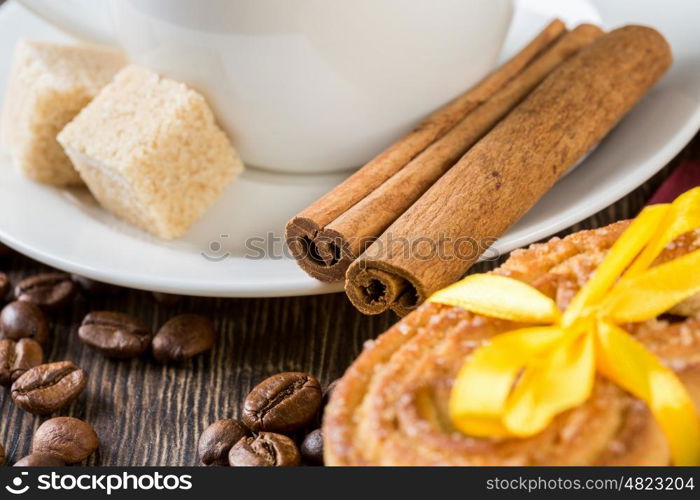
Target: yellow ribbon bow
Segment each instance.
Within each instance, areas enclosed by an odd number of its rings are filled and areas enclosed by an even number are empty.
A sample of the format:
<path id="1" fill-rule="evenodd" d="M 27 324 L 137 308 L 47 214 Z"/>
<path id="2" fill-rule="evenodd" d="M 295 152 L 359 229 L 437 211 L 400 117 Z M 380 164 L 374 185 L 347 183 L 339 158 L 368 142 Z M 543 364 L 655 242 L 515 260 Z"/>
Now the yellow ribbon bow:
<path id="1" fill-rule="evenodd" d="M 644 209 L 618 239 L 591 278 L 579 291 L 565 311 L 560 312 L 553 300 L 523 282 L 493 274 L 472 275 L 432 295 L 429 301 L 457 306 L 485 316 L 538 325 L 514 330 L 496 336 L 487 344 L 477 349 L 460 370 L 451 393 L 449 409 L 453 424 L 464 433 L 481 437 L 527 437 L 542 431 L 557 414 L 580 405 L 591 395 L 596 371 L 646 403 L 665 434 L 675 465 L 700 465 L 700 420 L 689 394 L 674 373 L 640 343 L 617 325 L 624 322 L 641 322 L 655 317 L 700 291 L 700 249 L 651 268 L 652 263 L 667 244 L 680 235 L 700 227 L 700 187 L 684 193 L 671 204 L 654 205 Z"/>

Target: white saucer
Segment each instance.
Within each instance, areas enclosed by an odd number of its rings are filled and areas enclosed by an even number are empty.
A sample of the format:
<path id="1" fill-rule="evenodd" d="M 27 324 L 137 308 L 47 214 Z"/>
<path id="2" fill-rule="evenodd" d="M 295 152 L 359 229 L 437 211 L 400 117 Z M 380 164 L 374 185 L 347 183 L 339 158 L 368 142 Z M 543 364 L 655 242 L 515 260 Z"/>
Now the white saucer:
<path id="1" fill-rule="evenodd" d="M 52 266 L 107 282 L 137 288 L 193 295 L 244 297 L 300 295 L 339 291 L 342 284 L 325 285 L 307 277 L 284 252 L 281 238 L 286 220 L 340 181 L 344 175 L 302 176 L 284 175 L 248 170 L 180 241 L 165 243 L 133 228 L 103 211 L 85 190 L 60 190 L 29 182 L 13 169 L 6 153 L 0 153 L 0 240 L 20 251 Z M 700 15 L 700 2 L 692 0 L 642 1 L 608 0 L 591 3 L 583 0 L 521 0 L 504 55 L 512 53 L 554 15 L 572 24 L 583 21 L 599 22 L 607 28 L 634 22 L 653 25 L 671 41 L 676 61 L 670 73 L 620 124 L 578 168 L 563 179 L 517 225 L 495 244 L 502 253 L 550 235 L 615 202 L 659 170 L 689 141 L 700 126 L 700 32 L 696 25 Z M 21 37 L 60 40 L 68 38 L 12 2 L 0 8 L 0 92 L 4 92 L 14 41 Z"/>

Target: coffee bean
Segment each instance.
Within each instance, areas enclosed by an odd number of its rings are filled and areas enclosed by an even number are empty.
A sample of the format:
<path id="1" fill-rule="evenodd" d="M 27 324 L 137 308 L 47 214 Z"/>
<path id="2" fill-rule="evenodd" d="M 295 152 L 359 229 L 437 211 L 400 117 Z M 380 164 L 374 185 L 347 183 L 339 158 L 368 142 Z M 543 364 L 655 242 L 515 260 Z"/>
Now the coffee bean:
<path id="1" fill-rule="evenodd" d="M 29 369 L 39 365 L 43 362 L 44 355 L 40 344 L 31 339 L 24 338 L 16 342 L 10 339 L 0 339 L 0 385 L 8 386 Z"/>
<path id="2" fill-rule="evenodd" d="M 42 344 L 47 340 L 49 329 L 48 322 L 42 310 L 36 305 L 30 302 L 14 301 L 5 306 L 0 313 L 0 331 L 4 337 L 14 340 L 19 340 L 22 338 L 30 338 Z"/>
<path id="3" fill-rule="evenodd" d="M 78 397 L 87 384 L 87 373 L 68 360 L 40 365 L 29 369 L 13 383 L 11 391 L 12 398 L 16 404 L 28 412 L 36 414 L 48 414 L 65 406 Z"/>
<path id="4" fill-rule="evenodd" d="M 307 461 L 312 464 L 323 465 L 323 437 L 321 429 L 316 429 L 306 436 L 303 441 L 300 448 L 301 456 Z"/>
<path id="5" fill-rule="evenodd" d="M 152 294 L 157 303 L 165 307 L 173 307 L 181 303 L 184 297 L 182 295 L 172 294 L 160 292 L 152 292 Z"/>
<path id="6" fill-rule="evenodd" d="M 33 453 L 26 456 L 14 463 L 14 467 L 62 467 L 66 465 L 64 461 L 54 455 L 39 453 Z"/>
<path id="7" fill-rule="evenodd" d="M 230 466 L 254 466 L 273 467 L 296 466 L 300 464 L 300 456 L 299 451 L 294 441 L 284 435 L 268 432 L 262 432 L 254 437 L 244 437 L 237 442 L 231 449 L 228 456 Z"/>
<path id="8" fill-rule="evenodd" d="M 11 286 L 9 278 L 6 273 L 0 272 L 0 300 L 4 300 L 9 292 Z"/>
<path id="9" fill-rule="evenodd" d="M 218 336 L 213 324 L 208 318 L 194 314 L 184 314 L 175 317 L 166 322 L 158 331 L 152 341 L 153 356 L 160 362 L 175 361 L 183 361 L 212 348 Z"/>
<path id="10" fill-rule="evenodd" d="M 64 273 L 45 273 L 21 280 L 15 287 L 15 295 L 18 300 L 33 303 L 43 308 L 50 309 L 56 309 L 66 304 L 71 301 L 77 291 L 77 287 L 69 275 Z"/>
<path id="11" fill-rule="evenodd" d="M 83 292 L 89 295 L 99 296 L 106 295 L 113 295 L 119 292 L 121 288 L 115 285 L 110 284 L 94 280 L 74 273 L 72 276 L 73 281 L 78 285 Z"/>
<path id="12" fill-rule="evenodd" d="M 108 357 L 121 358 L 128 358 L 140 355 L 148 349 L 152 336 L 151 332 L 147 324 L 138 319 L 123 313 L 107 311 L 95 311 L 86 315 L 78 331 L 79 337 L 86 344 L 98 350 Z"/>
<path id="13" fill-rule="evenodd" d="M 204 465 L 228 465 L 228 455 L 230 450 L 240 439 L 249 435 L 249 431 L 243 424 L 236 420 L 230 419 L 222 419 L 213 423 L 204 430 L 199 439 L 198 448 L 200 458 Z"/>
<path id="14" fill-rule="evenodd" d="M 45 421 L 37 430 L 34 435 L 32 447 L 32 453 L 37 453 L 53 455 L 69 464 L 83 461 L 97 449 L 99 442 L 96 432 L 88 423 L 73 417 L 57 417 Z"/>
<path id="15" fill-rule="evenodd" d="M 306 425 L 313 419 L 320 407 L 322 396 L 320 384 L 313 376 L 298 372 L 286 372 L 269 377 L 257 385 L 248 395 L 245 400 L 242 415 L 243 422 L 253 431 L 268 431 L 288 433 Z"/>
<path id="16" fill-rule="evenodd" d="M 4 465 L 6 458 L 5 450 L 3 446 L 0 443 L 0 466 L 3 465 Z"/>

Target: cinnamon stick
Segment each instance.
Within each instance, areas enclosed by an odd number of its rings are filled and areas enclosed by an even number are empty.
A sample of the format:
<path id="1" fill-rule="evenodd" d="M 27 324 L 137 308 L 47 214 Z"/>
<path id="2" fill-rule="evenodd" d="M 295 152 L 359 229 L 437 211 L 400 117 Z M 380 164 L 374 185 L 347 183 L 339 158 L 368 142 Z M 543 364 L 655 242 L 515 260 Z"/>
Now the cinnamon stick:
<path id="1" fill-rule="evenodd" d="M 505 118 L 475 145 L 350 266 L 347 272 L 345 290 L 352 303 L 363 313 L 376 314 L 390 308 L 401 314 L 409 312 L 435 291 L 459 279 L 478 258 L 492 240 L 499 237 L 529 210 L 563 173 L 607 134 L 627 112 L 667 70 L 672 60 L 669 45 L 659 33 L 648 27 L 628 26 L 609 32 L 561 65 L 551 74 Z"/>
<path id="2" fill-rule="evenodd" d="M 347 268 L 369 243 L 379 236 L 433 184 L 472 146 L 543 80 L 554 68 L 604 33 L 595 25 L 585 24 L 562 36 L 490 98 L 469 113 L 447 133 L 431 145 L 390 178 L 320 231 L 314 241 L 319 251 L 330 252 L 330 246 L 340 249 L 339 256 L 333 265 L 324 267 L 325 275 L 331 272 L 344 274 Z"/>
<path id="3" fill-rule="evenodd" d="M 347 261 L 336 267 L 341 258 L 341 249 L 319 233 L 328 225 L 390 178 L 435 141 L 450 130 L 472 110 L 487 100 L 523 69 L 542 51 L 565 32 L 565 25 L 559 20 L 554 20 L 516 55 L 476 85 L 426 118 L 417 128 L 385 150 L 331 191 L 302 211 L 286 225 L 286 240 L 291 252 L 301 267 L 312 276 L 325 281 L 337 281 L 344 278 Z"/>

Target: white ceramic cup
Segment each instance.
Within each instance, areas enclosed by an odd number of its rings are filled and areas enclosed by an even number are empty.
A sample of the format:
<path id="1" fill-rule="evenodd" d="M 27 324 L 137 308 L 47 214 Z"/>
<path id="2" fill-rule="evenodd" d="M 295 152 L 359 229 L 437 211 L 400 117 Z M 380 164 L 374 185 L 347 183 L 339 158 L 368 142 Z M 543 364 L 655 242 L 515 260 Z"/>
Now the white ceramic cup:
<path id="1" fill-rule="evenodd" d="M 479 80 L 494 66 L 509 27 L 513 9 L 512 0 L 61 0 L 19 0 L 23 4 L 61 28 L 89 41 L 122 45 L 132 61 L 187 83 L 204 94 L 247 165 L 284 172 L 307 173 L 339 171 L 360 166 L 418 123 L 420 119 Z"/>

